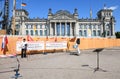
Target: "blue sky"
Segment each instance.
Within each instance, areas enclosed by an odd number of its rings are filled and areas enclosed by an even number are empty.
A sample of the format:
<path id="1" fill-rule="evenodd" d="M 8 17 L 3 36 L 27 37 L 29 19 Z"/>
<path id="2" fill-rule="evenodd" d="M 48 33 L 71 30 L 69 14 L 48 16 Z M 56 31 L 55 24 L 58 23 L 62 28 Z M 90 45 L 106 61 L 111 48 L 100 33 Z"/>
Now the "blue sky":
<path id="1" fill-rule="evenodd" d="M 44 18 L 42 17 L 47 18 L 48 10 L 50 8 L 51 8 L 53 13 L 54 13 L 59 10 L 67 10 L 71 12 L 72 13 L 73 13 L 75 8 L 79 9 L 78 10 L 79 16 L 79 18 L 83 18 L 81 17 L 85 18 L 89 17 L 90 13 L 89 15 L 90 11 L 89 13 L 90 9 L 90 7 L 92 8 L 93 18 L 95 18 L 98 16 L 96 15 L 98 11 L 104 7 L 104 4 L 106 4 L 106 7 L 111 8 L 109 7 L 114 8 L 114 10 L 113 14 L 116 20 L 116 24 L 115 31 L 120 31 L 120 0 L 22 0 L 24 2 L 28 5 L 22 8 L 26 9 L 29 13 L 29 17 L 32 18 L 37 17 Z M 17 8 L 21 8 L 20 3 L 21 5 L 21 0 L 20 0 L 16 0 L 17 2 Z M 12 3 L 13 0 L 9 0 L 11 1 L 10 5 L 12 10 L 13 3 L 12 5 L 13 1 Z"/>

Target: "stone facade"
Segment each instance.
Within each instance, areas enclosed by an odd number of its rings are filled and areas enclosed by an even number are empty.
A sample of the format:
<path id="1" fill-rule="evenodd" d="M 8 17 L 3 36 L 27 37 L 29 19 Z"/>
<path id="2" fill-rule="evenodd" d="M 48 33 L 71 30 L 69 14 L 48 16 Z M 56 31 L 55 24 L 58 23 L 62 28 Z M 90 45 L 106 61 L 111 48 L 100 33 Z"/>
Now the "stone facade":
<path id="1" fill-rule="evenodd" d="M 74 13 L 73 14 L 66 10 L 60 10 L 53 14 L 52 11 L 52 9 L 49 9 L 48 14 L 48 18 L 32 18 L 34 19 L 28 18 L 28 12 L 25 10 L 18 9 L 17 11 L 16 9 L 16 35 L 26 35 L 41 36 L 66 36 L 75 37 L 73 36 L 82 37 L 110 37 L 115 36 L 115 19 L 112 13 L 113 11 L 110 9 L 101 9 L 97 14 L 97 18 L 93 19 L 92 17 L 86 19 L 82 18 L 79 18 L 79 15 L 77 9 L 74 9 Z M 90 14 L 91 16 L 91 11 Z"/>

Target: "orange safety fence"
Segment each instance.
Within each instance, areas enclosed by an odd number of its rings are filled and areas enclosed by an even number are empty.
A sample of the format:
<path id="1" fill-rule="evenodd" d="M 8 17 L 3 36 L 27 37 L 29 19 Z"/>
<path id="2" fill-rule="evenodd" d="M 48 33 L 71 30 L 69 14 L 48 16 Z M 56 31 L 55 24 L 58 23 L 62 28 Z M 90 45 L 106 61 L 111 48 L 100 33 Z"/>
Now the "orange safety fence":
<path id="1" fill-rule="evenodd" d="M 112 38 L 80 38 L 80 43 L 79 48 L 82 50 L 89 49 L 102 48 L 113 47 L 120 46 L 120 39 Z M 44 41 L 44 47 L 46 42 L 46 41 L 55 42 L 67 41 L 67 49 L 63 49 L 63 50 L 72 51 L 70 50 L 75 50 L 73 47 L 74 43 L 75 45 L 76 38 L 62 37 L 46 37 L 34 36 L 30 36 L 30 40 L 32 38 L 31 42 L 32 41 Z M 16 54 L 14 53 L 20 54 L 20 52 L 16 52 L 16 42 L 18 41 L 22 41 L 24 37 L 25 38 L 28 39 L 28 36 L 7 36 L 8 38 L 7 50 L 5 50 L 5 54 Z M 39 52 L 43 52 L 48 51 L 46 52 L 51 52 L 51 50 L 46 50 L 47 49 L 43 50 L 37 50 L 33 52 L 35 53 L 36 51 Z M 0 39 L 0 45 L 1 47 L 3 37 L 1 34 Z M 0 55 L 4 54 L 2 53 L 4 52 L 0 50 Z M 56 49 L 52 50 L 55 51 L 55 50 L 57 51 Z"/>

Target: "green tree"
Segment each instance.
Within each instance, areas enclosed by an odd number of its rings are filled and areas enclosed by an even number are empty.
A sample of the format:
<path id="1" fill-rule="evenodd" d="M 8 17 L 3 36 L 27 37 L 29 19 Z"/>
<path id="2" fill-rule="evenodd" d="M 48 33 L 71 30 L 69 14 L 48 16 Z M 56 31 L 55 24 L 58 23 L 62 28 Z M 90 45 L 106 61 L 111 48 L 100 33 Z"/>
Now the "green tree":
<path id="1" fill-rule="evenodd" d="M 120 32 L 116 32 L 116 34 L 115 32 L 116 38 L 120 38 Z"/>

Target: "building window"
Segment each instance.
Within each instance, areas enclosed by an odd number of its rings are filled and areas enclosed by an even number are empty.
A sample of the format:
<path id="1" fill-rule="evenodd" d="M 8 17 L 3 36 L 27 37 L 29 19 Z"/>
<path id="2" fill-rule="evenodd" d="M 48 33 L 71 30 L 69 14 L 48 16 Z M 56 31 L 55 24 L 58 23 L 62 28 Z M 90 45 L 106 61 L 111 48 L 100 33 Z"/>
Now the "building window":
<path id="1" fill-rule="evenodd" d="M 42 29 L 45 29 L 46 27 L 46 25 L 44 23 L 42 26 Z"/>
<path id="2" fill-rule="evenodd" d="M 67 36 L 70 36 L 70 25 L 67 24 Z"/>
<path id="3" fill-rule="evenodd" d="M 0 25 L 0 31 L 2 29 L 2 25 Z"/>
<path id="4" fill-rule="evenodd" d="M 98 36 L 100 36 L 100 30 L 98 30 Z"/>
<path id="5" fill-rule="evenodd" d="M 16 29 L 19 29 L 20 27 L 20 25 L 18 23 L 16 26 Z"/>
<path id="6" fill-rule="evenodd" d="M 31 35 L 33 35 L 33 30 L 30 31 Z"/>
<path id="7" fill-rule="evenodd" d="M 43 36 L 43 33 L 41 29 L 40 32 L 40 36 Z"/>
<path id="8" fill-rule="evenodd" d="M 28 27 L 28 29 L 31 29 L 32 25 L 29 24 Z"/>
<path id="9" fill-rule="evenodd" d="M 89 25 L 89 29 L 92 29 L 92 27 L 93 26 Z"/>
<path id="10" fill-rule="evenodd" d="M 109 29 L 109 24 L 106 24 L 106 29 Z"/>
<path id="11" fill-rule="evenodd" d="M 28 24 L 26 24 L 26 29 L 28 29 Z"/>
<path id="12" fill-rule="evenodd" d="M 57 36 L 60 36 L 60 24 L 57 24 Z"/>
<path id="13" fill-rule="evenodd" d="M 96 26 L 94 24 L 93 29 L 96 29 Z"/>
<path id="14" fill-rule="evenodd" d="M 98 29 L 98 25 L 97 26 L 96 24 L 95 29 Z"/>
<path id="15" fill-rule="evenodd" d="M 19 35 L 19 31 L 15 31 L 15 35 Z"/>
<path id="16" fill-rule="evenodd" d="M 96 36 L 96 32 L 97 31 L 93 30 L 93 36 Z"/>
<path id="17" fill-rule="evenodd" d="M 106 16 L 106 13 L 104 13 L 104 16 Z"/>
<path id="18" fill-rule="evenodd" d="M 80 36 L 84 35 L 82 34 L 82 30 L 79 30 L 79 36 Z"/>
<path id="19" fill-rule="evenodd" d="M 38 35 L 38 30 L 35 30 L 35 35 Z"/>
<path id="20" fill-rule="evenodd" d="M 40 29 L 42 29 L 42 24 L 40 24 Z"/>
<path id="21" fill-rule="evenodd" d="M 33 24 L 32 24 L 30 29 L 34 29 Z"/>
<path id="22" fill-rule="evenodd" d="M 88 26 L 84 25 L 84 29 L 87 29 L 87 27 Z"/>
<path id="23" fill-rule="evenodd" d="M 109 15 L 110 16 L 111 16 L 110 12 Z"/>
<path id="24" fill-rule="evenodd" d="M 100 25 L 99 27 L 98 25 L 98 29 L 101 29 Z"/>
<path id="25" fill-rule="evenodd" d="M 47 30 L 44 30 L 44 33 L 46 37 L 47 35 Z"/>
<path id="26" fill-rule="evenodd" d="M 107 30 L 107 36 L 111 35 L 110 34 L 109 30 L 108 32 Z"/>
<path id="27" fill-rule="evenodd" d="M 87 30 L 84 30 L 84 36 L 87 36 Z"/>
<path id="28" fill-rule="evenodd" d="M 65 25 L 63 23 L 61 27 L 62 35 L 63 37 L 65 34 Z"/>
<path id="29" fill-rule="evenodd" d="M 36 24 L 35 23 L 36 29 L 38 29 L 38 25 Z"/>
<path id="30" fill-rule="evenodd" d="M 26 29 L 26 35 L 30 34 L 29 33 L 28 29 L 27 31 Z"/>
<path id="31" fill-rule="evenodd" d="M 37 25 L 37 28 L 40 29 L 40 25 Z"/>
<path id="32" fill-rule="evenodd" d="M 83 25 L 80 24 L 79 27 L 79 29 L 83 29 Z"/>

